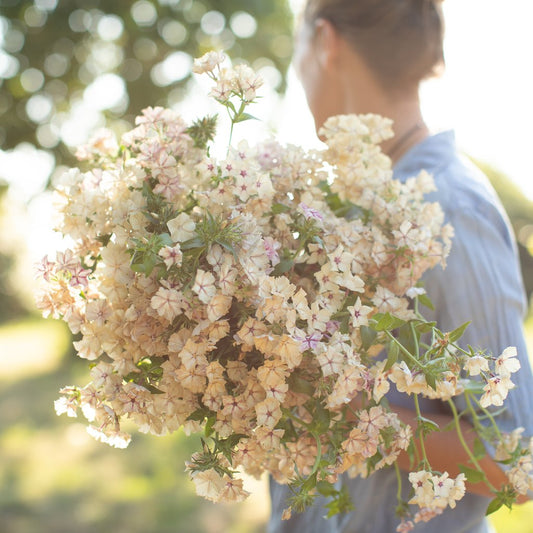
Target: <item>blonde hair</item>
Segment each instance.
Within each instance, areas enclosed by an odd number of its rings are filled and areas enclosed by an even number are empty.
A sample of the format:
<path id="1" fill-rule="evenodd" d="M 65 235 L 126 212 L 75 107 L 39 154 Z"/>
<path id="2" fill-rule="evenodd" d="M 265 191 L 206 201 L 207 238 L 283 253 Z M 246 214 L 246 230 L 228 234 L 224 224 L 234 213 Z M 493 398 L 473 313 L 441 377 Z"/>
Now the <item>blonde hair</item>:
<path id="1" fill-rule="evenodd" d="M 444 65 L 443 47 L 444 29 L 444 22 L 441 4 L 443 0 L 308 0 L 303 15 L 305 22 L 312 23 L 318 19 L 327 19 L 346 40 L 350 43 L 381 82 L 388 87 L 404 88 L 417 84 L 422 80 L 438 73 Z"/>

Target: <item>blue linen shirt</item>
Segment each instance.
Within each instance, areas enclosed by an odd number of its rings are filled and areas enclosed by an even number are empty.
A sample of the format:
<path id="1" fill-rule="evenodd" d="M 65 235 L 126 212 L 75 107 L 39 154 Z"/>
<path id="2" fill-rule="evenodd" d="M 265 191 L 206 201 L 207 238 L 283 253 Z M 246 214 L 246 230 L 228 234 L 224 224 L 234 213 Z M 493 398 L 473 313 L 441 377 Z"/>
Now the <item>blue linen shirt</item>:
<path id="1" fill-rule="evenodd" d="M 497 418 L 501 430 L 510 431 L 517 427 L 524 427 L 526 436 L 533 436 L 533 397 L 531 390 L 533 379 L 525 344 L 522 326 L 526 303 L 515 240 L 506 214 L 486 177 L 472 164 L 458 154 L 453 132 L 443 132 L 427 138 L 409 150 L 394 167 L 394 178 L 404 181 L 424 169 L 433 175 L 438 190 L 426 198 L 441 203 L 447 221 L 453 225 L 455 234 L 446 268 L 437 267 L 424 275 L 425 287 L 435 307 L 435 312 L 423 312 L 429 320 L 436 320 L 440 330 L 448 331 L 471 320 L 460 344 L 487 350 L 498 356 L 506 346 L 516 346 L 522 369 L 511 377 L 516 386 L 505 401 L 506 411 Z M 385 469 L 375 473 L 367 479 L 345 479 L 356 510 L 325 520 L 324 498 L 317 497 L 315 504 L 302 514 L 293 513 L 291 520 L 281 521 L 281 515 L 290 494 L 287 488 L 272 481 L 270 487 L 272 511 L 267 531 L 271 533 L 394 533 L 399 522 L 395 515 L 397 483 L 394 469 Z M 467 492 L 454 510 L 448 509 L 429 522 L 417 524 L 413 533 L 488 533 L 490 528 L 484 514 L 490 499 Z M 425 413 L 448 412 L 447 404 L 437 401 L 424 400 L 421 404 Z M 393 403 L 412 408 L 411 399 L 392 388 L 387 398 Z M 402 472 L 403 497 L 407 500 L 410 487 L 406 472 Z"/>

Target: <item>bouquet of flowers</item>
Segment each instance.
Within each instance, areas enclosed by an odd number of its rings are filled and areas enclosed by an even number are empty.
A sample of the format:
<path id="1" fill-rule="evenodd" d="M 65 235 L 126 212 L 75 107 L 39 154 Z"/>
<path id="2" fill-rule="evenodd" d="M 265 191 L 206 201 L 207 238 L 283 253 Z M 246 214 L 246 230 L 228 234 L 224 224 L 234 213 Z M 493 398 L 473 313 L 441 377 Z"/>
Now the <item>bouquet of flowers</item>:
<path id="1" fill-rule="evenodd" d="M 464 495 L 466 479 L 488 481 L 478 462 L 484 451 L 482 440 L 497 448 L 496 458 L 508 463 L 508 486 L 496 487 L 493 508 L 513 500 L 532 486 L 530 450 L 520 442 L 520 429 L 510 435 L 500 433 L 489 407 L 502 405 L 519 365 L 512 347 L 497 357 L 462 349 L 457 343 L 466 325 L 446 333 L 421 317 L 419 305 L 431 305 L 419 281 L 424 271 L 446 260 L 453 232 L 437 203 L 424 202 L 424 194 L 434 190 L 433 180 L 425 171 L 401 184 L 392 178 L 391 162 L 378 145 L 392 135 L 391 122 L 378 116 L 339 116 L 328 119 L 321 132 L 328 150 L 311 151 L 270 141 L 251 146 L 245 142 L 229 147 L 225 159 L 211 156 L 217 117 L 207 116 L 188 124 L 171 109 L 147 108 L 119 144 L 111 132 L 101 132 L 77 154 L 92 165 L 88 172 L 70 169 L 57 186 L 59 229 L 69 240 L 69 247 L 51 260 L 46 256 L 38 268 L 45 284 L 37 303 L 45 315 L 63 318 L 80 340 L 74 343 L 79 356 L 90 361 L 90 384 L 63 388 L 55 410 L 73 417 L 81 408 L 91 436 L 117 447 L 126 447 L 131 439 L 122 426 L 124 418 L 134 422 L 140 431 L 161 435 L 183 428 L 187 433 L 202 432 L 197 451 L 186 465 L 199 494 L 212 501 L 240 501 L 246 497 L 240 472 L 258 476 L 265 472 L 294 489 L 285 514 L 303 510 L 319 492 L 330 497 L 329 515 L 352 508 L 348 493 L 336 483 L 342 474 L 368 476 L 378 469 L 395 466 L 400 452 L 411 454 L 412 499 L 398 502 L 402 531 L 441 512 Z M 449 402 L 462 440 L 459 418 L 467 414 L 480 438 L 474 450 L 466 447 L 470 460 L 455 479 L 430 467 L 424 448 L 424 436 L 439 429 L 418 410 L 419 395 Z M 248 66 L 223 67 L 223 56 L 213 51 L 195 62 L 195 72 L 208 74 L 214 83 L 211 95 L 227 110 L 232 126 L 251 117 L 246 111 L 262 81 Z M 416 436 L 385 401 L 392 381 L 401 393 L 414 396 L 418 417 Z M 466 400 L 466 413 L 459 413 L 452 399 L 461 394 Z"/>

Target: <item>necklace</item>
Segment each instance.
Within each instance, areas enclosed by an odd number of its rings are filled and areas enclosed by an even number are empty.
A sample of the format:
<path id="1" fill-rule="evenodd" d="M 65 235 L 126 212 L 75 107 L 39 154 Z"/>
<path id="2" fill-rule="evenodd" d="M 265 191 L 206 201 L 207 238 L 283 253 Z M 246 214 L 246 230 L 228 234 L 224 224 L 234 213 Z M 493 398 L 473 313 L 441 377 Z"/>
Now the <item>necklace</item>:
<path id="1" fill-rule="evenodd" d="M 404 147 L 408 140 L 410 140 L 417 131 L 423 129 L 423 123 L 418 121 L 406 132 L 401 136 L 389 150 L 387 155 L 391 158 L 393 158 L 394 154 L 398 152 L 403 147 Z"/>

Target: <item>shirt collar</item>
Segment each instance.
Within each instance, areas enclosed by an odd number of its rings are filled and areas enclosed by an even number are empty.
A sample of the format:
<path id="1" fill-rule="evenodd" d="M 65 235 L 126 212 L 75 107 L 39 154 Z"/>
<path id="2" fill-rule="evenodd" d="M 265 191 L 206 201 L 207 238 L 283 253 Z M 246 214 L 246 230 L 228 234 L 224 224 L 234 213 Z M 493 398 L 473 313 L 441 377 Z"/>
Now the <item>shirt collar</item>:
<path id="1" fill-rule="evenodd" d="M 455 133 L 451 130 L 426 137 L 424 140 L 412 147 L 396 162 L 393 169 L 395 179 L 401 179 L 418 174 L 423 169 L 431 173 L 435 169 L 441 166 L 455 156 L 456 152 Z"/>

